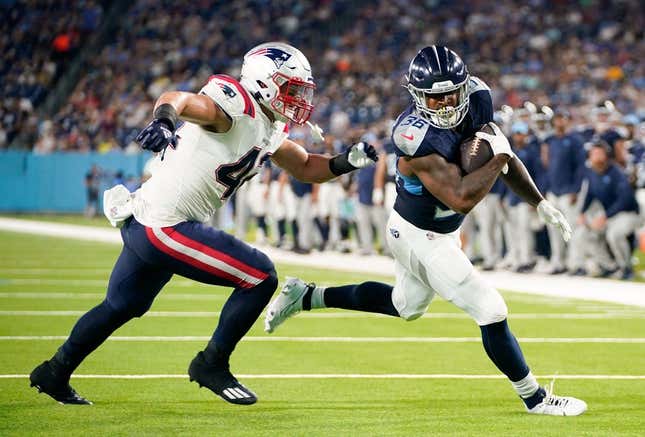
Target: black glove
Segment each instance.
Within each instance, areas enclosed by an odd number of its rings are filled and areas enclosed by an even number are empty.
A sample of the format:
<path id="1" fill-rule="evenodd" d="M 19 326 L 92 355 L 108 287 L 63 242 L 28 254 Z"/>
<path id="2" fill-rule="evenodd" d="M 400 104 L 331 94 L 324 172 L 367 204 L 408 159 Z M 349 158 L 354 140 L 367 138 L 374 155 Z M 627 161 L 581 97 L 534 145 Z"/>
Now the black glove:
<path id="1" fill-rule="evenodd" d="M 168 145 L 176 146 L 177 142 L 177 137 L 174 132 L 174 128 L 171 129 L 164 119 L 154 119 L 138 134 L 135 140 L 144 150 L 148 150 L 157 153 L 165 149 Z"/>
<path id="2" fill-rule="evenodd" d="M 364 142 L 360 142 L 349 147 L 346 151 L 331 158 L 329 162 L 330 171 L 337 176 L 350 172 L 359 168 L 366 167 L 375 163 L 378 159 L 378 155 L 375 148 L 369 144 Z"/>

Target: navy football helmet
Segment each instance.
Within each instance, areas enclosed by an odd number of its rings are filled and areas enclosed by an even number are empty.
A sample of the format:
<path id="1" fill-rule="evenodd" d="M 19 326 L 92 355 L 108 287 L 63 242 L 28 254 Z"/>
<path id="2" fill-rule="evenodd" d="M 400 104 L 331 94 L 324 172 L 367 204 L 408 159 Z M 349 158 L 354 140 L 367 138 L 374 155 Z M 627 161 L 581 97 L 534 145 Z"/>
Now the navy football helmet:
<path id="1" fill-rule="evenodd" d="M 469 75 L 466 65 L 456 53 L 444 46 L 433 45 L 421 49 L 410 63 L 407 79 L 407 88 L 414 100 L 417 110 L 433 126 L 443 129 L 449 129 L 458 126 L 464 118 L 468 110 L 469 104 L 469 95 L 468 91 Z M 437 109 L 428 108 L 426 97 L 433 95 L 450 93 L 457 92 L 457 106 L 447 106 Z"/>

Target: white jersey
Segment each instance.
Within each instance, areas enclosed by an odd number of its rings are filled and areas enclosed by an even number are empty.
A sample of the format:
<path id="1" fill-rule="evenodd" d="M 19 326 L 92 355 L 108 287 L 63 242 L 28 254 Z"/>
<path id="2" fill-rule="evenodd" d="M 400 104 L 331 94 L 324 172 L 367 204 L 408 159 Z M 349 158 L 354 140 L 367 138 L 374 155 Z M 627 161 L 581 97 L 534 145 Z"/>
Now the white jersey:
<path id="1" fill-rule="evenodd" d="M 171 226 L 183 221 L 206 221 L 240 185 L 257 173 L 260 166 L 276 150 L 288 136 L 287 124 L 277 121 L 272 123 L 261 109 L 259 105 L 237 81 L 229 76 L 214 75 L 199 93 L 213 99 L 232 119 L 232 127 L 225 133 L 215 133 L 193 123 L 186 122 L 176 131 L 179 138 L 177 147 L 168 147 L 165 152 L 164 159 L 155 166 L 152 176 L 135 194 L 133 207 L 134 217 L 141 223 L 150 227 Z"/>

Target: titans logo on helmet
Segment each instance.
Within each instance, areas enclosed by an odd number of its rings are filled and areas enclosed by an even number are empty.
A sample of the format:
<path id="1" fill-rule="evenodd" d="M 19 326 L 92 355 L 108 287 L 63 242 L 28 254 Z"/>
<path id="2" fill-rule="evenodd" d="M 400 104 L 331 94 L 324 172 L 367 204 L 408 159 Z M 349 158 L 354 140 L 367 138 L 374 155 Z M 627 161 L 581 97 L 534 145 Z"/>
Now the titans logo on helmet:
<path id="1" fill-rule="evenodd" d="M 272 48 L 262 48 L 248 55 L 262 55 L 267 57 L 271 59 L 275 64 L 276 68 L 280 68 L 291 56 L 290 54 L 280 49 L 271 47 Z"/>

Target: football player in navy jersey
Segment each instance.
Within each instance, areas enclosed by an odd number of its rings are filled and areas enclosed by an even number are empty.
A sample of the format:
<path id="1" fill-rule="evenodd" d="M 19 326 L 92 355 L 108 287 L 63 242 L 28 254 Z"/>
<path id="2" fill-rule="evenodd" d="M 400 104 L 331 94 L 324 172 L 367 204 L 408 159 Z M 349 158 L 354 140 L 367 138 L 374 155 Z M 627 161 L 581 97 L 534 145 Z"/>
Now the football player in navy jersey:
<path id="1" fill-rule="evenodd" d="M 537 209 L 542 219 L 560 230 L 565 240 L 570 238 L 571 228 L 561 213 L 544 200 L 521 161 L 515 157 L 506 138 L 495 124 L 491 124 L 495 134 L 479 132 L 480 128 L 494 119 L 490 90 L 482 80 L 469 74 L 465 64 L 456 53 L 443 46 L 429 46 L 419 51 L 410 64 L 407 79 L 407 88 L 415 101 L 397 119 L 391 134 L 397 156 L 397 197 L 387 225 L 388 242 L 395 259 L 395 286 L 370 281 L 360 284 L 323 288 L 293 277 L 289 279 L 278 296 L 267 308 L 264 330 L 271 332 L 286 319 L 301 310 L 330 307 L 380 313 L 411 320 L 423 316 L 436 293 L 467 312 L 480 327 L 485 351 L 493 362 L 508 378 L 530 413 L 554 415 L 579 415 L 587 409 L 586 403 L 576 398 L 557 396 L 539 385 L 530 371 L 517 341 L 510 331 L 507 322 L 507 307 L 499 292 L 484 281 L 460 248 L 459 228 L 465 216 L 489 191 L 501 172 L 503 181 L 519 196 Z M 466 175 L 460 168 L 460 144 L 473 134 L 490 142 L 494 157 L 480 168 Z"/>

